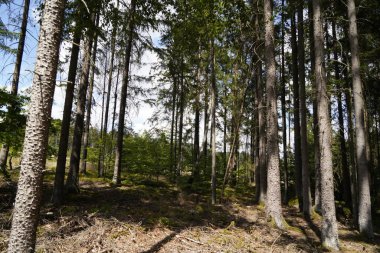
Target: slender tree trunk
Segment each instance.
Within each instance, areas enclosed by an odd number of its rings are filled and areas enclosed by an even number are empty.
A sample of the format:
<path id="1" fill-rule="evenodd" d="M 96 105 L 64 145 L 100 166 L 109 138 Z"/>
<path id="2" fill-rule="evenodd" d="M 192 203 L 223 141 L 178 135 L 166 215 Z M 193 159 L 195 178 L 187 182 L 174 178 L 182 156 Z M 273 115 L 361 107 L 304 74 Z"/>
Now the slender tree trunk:
<path id="1" fill-rule="evenodd" d="M 23 14 L 20 32 L 17 51 L 15 65 L 12 80 L 11 95 L 16 96 L 18 92 L 18 87 L 21 67 L 24 49 L 26 35 L 27 29 L 28 17 L 30 2 L 30 0 L 25 0 L 24 3 Z M 1 170 L 7 178 L 6 165 L 7 159 L 9 151 L 9 144 L 3 144 L 3 145 L 0 151 L 0 164 Z M 8 110 L 13 111 L 15 106 L 11 105 Z"/>
<path id="2" fill-rule="evenodd" d="M 208 170 L 207 169 L 207 160 L 208 162 L 207 155 L 208 146 L 207 139 L 209 127 L 209 85 L 208 74 L 209 76 L 208 66 L 206 69 L 205 93 L 204 98 L 205 101 L 204 106 L 204 131 L 202 144 L 203 148 L 203 154 L 205 163 L 204 164 L 204 171 Z"/>
<path id="3" fill-rule="evenodd" d="M 118 87 L 119 82 L 120 66 L 118 66 L 117 75 L 116 83 L 115 86 L 114 97 L 113 114 L 112 118 L 111 133 L 111 142 L 113 142 L 114 136 L 114 128 L 116 116 L 117 101 Z"/>
<path id="4" fill-rule="evenodd" d="M 291 23 L 291 36 L 292 58 L 292 66 L 294 101 L 294 155 L 295 163 L 296 185 L 296 191 L 299 204 L 299 210 L 303 211 L 302 176 L 302 166 L 301 143 L 300 115 L 299 110 L 299 82 L 298 75 L 299 77 L 298 68 L 298 60 L 297 33 L 295 17 L 295 14 L 292 14 Z"/>
<path id="5" fill-rule="evenodd" d="M 350 178 L 349 166 L 347 159 L 347 152 L 346 143 L 344 135 L 345 130 L 343 112 L 341 85 L 339 83 L 340 77 L 341 79 L 338 58 L 338 44 L 336 32 L 336 26 L 334 18 L 332 21 L 332 32 L 334 43 L 333 51 L 334 59 L 334 65 L 335 79 L 338 83 L 336 88 L 337 92 L 338 112 L 339 132 L 339 136 L 341 156 L 341 164 L 343 173 L 342 177 L 343 187 L 343 200 L 345 201 L 345 205 L 351 208 L 352 207 L 351 202 Z"/>
<path id="6" fill-rule="evenodd" d="M 30 104 L 27 124 L 25 132 L 24 144 L 19 181 L 12 218 L 12 226 L 8 246 L 8 253 L 30 252 L 34 251 L 36 240 L 36 235 L 40 206 L 43 177 L 43 173 L 45 166 L 51 110 L 54 93 L 59 55 L 59 50 L 63 20 L 63 16 L 65 0 L 47 0 L 44 7 L 44 11 L 41 24 L 37 54 L 37 58 L 34 73 Z"/>
<path id="7" fill-rule="evenodd" d="M 106 92 L 107 72 L 108 64 L 108 58 L 107 47 L 106 49 L 105 56 L 104 73 L 103 77 L 104 77 L 103 83 L 102 94 L 102 102 L 101 106 L 102 110 L 101 111 L 101 120 L 100 124 L 101 126 L 100 133 L 100 137 L 101 143 L 99 148 L 98 161 L 97 169 L 98 173 L 98 177 L 103 177 L 104 175 L 104 155 L 105 157 L 103 145 L 105 136 L 104 135 L 103 127 L 104 125 L 104 120 L 105 116 L 104 109 L 105 100 Z"/>
<path id="8" fill-rule="evenodd" d="M 178 185 L 179 176 L 180 177 L 181 176 L 183 161 L 183 128 L 184 106 L 184 95 L 185 97 L 184 91 L 185 87 L 184 86 L 184 63 L 182 58 L 181 63 L 181 79 L 180 84 L 179 113 L 179 127 L 178 132 L 179 130 L 178 139 L 178 159 L 176 169 L 176 181 Z"/>
<path id="9" fill-rule="evenodd" d="M 368 147 L 368 141 L 366 132 L 365 117 L 365 108 L 364 95 L 360 73 L 360 64 L 359 53 L 358 36 L 356 16 L 355 0 L 347 0 L 348 15 L 349 21 L 349 37 L 351 53 L 351 59 L 353 90 L 354 106 L 355 118 L 356 156 L 358 167 L 358 183 L 359 189 L 358 217 L 359 231 L 367 236 L 372 239 L 373 235 L 371 208 L 370 185 L 369 163 L 366 153 L 366 147 Z"/>
<path id="10" fill-rule="evenodd" d="M 69 193 L 79 193 L 79 170 L 80 156 L 82 141 L 82 136 L 84 128 L 84 118 L 87 89 L 89 85 L 89 77 L 91 58 L 91 52 L 93 41 L 93 32 L 88 32 L 87 38 L 84 45 L 84 54 L 82 66 L 82 72 L 79 85 L 78 94 L 76 113 L 76 119 L 75 121 L 73 138 L 72 149 L 70 160 L 70 168 L 66 182 L 66 188 Z M 95 20 L 95 14 L 92 14 L 91 18 L 93 23 Z"/>
<path id="11" fill-rule="evenodd" d="M 217 94 L 216 80 L 215 65 L 215 50 L 214 39 L 212 39 L 211 42 L 211 65 L 210 63 L 211 71 L 211 149 L 212 155 L 211 153 L 212 158 L 211 171 L 211 199 L 212 205 L 216 205 L 216 116 Z"/>
<path id="12" fill-rule="evenodd" d="M 196 97 L 195 100 L 195 110 L 194 131 L 194 172 L 192 176 L 194 181 L 195 180 L 199 180 L 200 160 L 200 149 L 199 145 L 200 137 L 199 130 L 200 132 L 200 106 L 201 108 L 200 99 L 200 92 L 199 88 L 201 87 L 201 80 L 200 82 L 201 76 L 201 72 L 199 68 L 197 71 L 197 80 L 196 80 L 198 84 Z"/>
<path id="13" fill-rule="evenodd" d="M 129 68 L 132 49 L 133 35 L 134 27 L 134 23 L 136 4 L 135 0 L 132 0 L 131 3 L 130 12 L 127 30 L 128 32 L 128 36 L 126 48 L 125 59 L 125 68 L 123 74 L 123 82 L 121 90 L 120 102 L 119 117 L 117 139 L 117 143 L 115 155 L 115 163 L 113 177 L 112 182 L 118 185 L 121 183 L 121 174 L 123 143 L 124 133 L 125 111 L 126 107 L 127 89 L 129 81 L 129 74 L 130 70 Z"/>
<path id="14" fill-rule="evenodd" d="M 337 250 L 339 249 L 338 238 L 338 232 L 336 218 L 334 195 L 332 154 L 331 147 L 331 134 L 332 136 L 331 121 L 329 115 L 329 98 L 327 93 L 326 76 L 325 70 L 323 64 L 324 55 L 323 44 L 323 35 L 321 11 L 321 7 L 320 0 L 313 0 L 314 39 L 315 63 L 315 71 L 317 90 L 318 112 L 319 134 L 320 154 L 321 188 L 322 229 L 321 227 L 322 237 L 322 243 L 325 247 Z"/>
<path id="15" fill-rule="evenodd" d="M 321 190 L 320 181 L 320 155 L 318 129 L 318 123 L 317 100 L 317 88 L 315 80 L 315 64 L 314 41 L 314 37 L 313 14 L 313 7 L 312 0 L 309 0 L 308 3 L 309 31 L 310 47 L 310 57 L 311 65 L 310 76 L 310 80 L 312 84 L 312 88 L 313 92 L 312 94 L 313 108 L 313 131 L 314 153 L 314 159 L 315 181 L 314 204 L 314 211 L 321 213 L 321 199 L 320 188 Z"/>
<path id="16" fill-rule="evenodd" d="M 288 204 L 288 169 L 287 146 L 287 134 L 286 117 L 286 94 L 285 71 L 285 30 L 284 26 L 285 20 L 284 5 L 284 0 L 282 0 L 282 6 L 281 4 L 282 9 L 281 20 L 281 37 L 282 35 L 281 42 L 281 99 L 282 121 L 282 128 L 283 150 L 284 172 L 284 186 L 283 203 Z"/>
<path id="17" fill-rule="evenodd" d="M 94 36 L 94 45 L 92 54 L 91 69 L 91 75 L 89 85 L 89 89 L 87 102 L 86 109 L 86 118 L 84 131 L 83 144 L 83 150 L 81 166 L 81 173 L 86 174 L 87 160 L 87 155 L 89 139 L 90 122 L 91 120 L 92 105 L 93 95 L 94 81 L 96 65 L 96 59 L 97 51 L 98 37 L 96 33 Z M 99 23 L 99 15 L 98 13 L 96 23 L 96 27 L 98 27 Z"/>
<path id="18" fill-rule="evenodd" d="M 264 0 L 264 11 L 265 33 L 265 55 L 266 77 L 267 107 L 267 137 L 268 145 L 267 143 L 268 161 L 267 168 L 268 168 L 266 210 L 267 216 L 271 218 L 279 228 L 284 228 L 284 223 L 282 215 L 281 198 L 280 172 L 279 161 L 278 134 L 277 98 L 275 80 L 276 81 L 274 47 L 274 24 L 272 12 L 272 0 Z"/>
<path id="19" fill-rule="evenodd" d="M 177 84 L 177 80 L 175 76 L 175 74 L 173 74 L 172 77 L 173 81 L 172 100 L 172 115 L 171 128 L 170 147 L 170 173 L 173 178 L 174 173 L 175 175 L 174 170 L 175 160 L 173 160 L 174 158 L 174 134 L 176 119 L 176 104 Z"/>
<path id="20" fill-rule="evenodd" d="M 70 127 L 72 107 L 74 95 L 74 91 L 77 69 L 80 47 L 81 36 L 81 32 L 77 26 L 74 32 L 68 76 L 65 99 L 63 115 L 61 127 L 60 138 L 57 161 L 54 183 L 52 198 L 52 203 L 57 206 L 61 205 L 63 200 L 64 186 L 64 180 L 66 165 L 66 159 L 68 146 Z"/>
<path id="21" fill-rule="evenodd" d="M 302 186 L 303 208 L 303 212 L 305 216 L 310 217 L 312 209 L 312 205 L 310 185 L 310 179 L 308 161 L 307 122 L 306 92 L 305 89 L 305 59 L 304 36 L 304 28 L 303 9 L 304 11 L 303 1 L 299 1 L 297 14 L 298 18 L 298 63 L 299 85 L 299 103 L 301 122 L 301 139 L 302 173 Z"/>

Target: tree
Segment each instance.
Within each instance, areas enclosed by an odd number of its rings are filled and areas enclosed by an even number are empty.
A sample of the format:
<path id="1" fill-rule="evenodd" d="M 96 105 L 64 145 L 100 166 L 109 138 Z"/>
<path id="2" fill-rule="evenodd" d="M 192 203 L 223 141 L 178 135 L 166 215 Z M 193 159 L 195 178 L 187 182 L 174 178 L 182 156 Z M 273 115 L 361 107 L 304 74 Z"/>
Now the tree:
<path id="1" fill-rule="evenodd" d="M 81 75 L 78 89 L 78 93 L 76 113 L 76 117 L 74 127 L 74 132 L 73 136 L 72 149 L 70 159 L 70 169 L 67 178 L 65 187 L 68 192 L 75 193 L 79 193 L 79 173 L 80 157 L 82 142 L 82 138 L 84 127 L 84 119 L 87 90 L 89 85 L 89 79 L 91 60 L 91 52 L 93 44 L 94 33 L 88 28 L 84 45 L 84 55 L 82 61 L 82 71 Z M 95 13 L 91 13 L 91 21 L 94 22 L 95 20 Z"/>
<path id="2" fill-rule="evenodd" d="M 306 102 L 305 79 L 305 58 L 304 35 L 304 25 L 303 12 L 304 8 L 303 1 L 299 1 L 297 13 L 298 21 L 298 60 L 299 88 L 299 103 L 301 123 L 300 126 L 301 140 L 302 174 L 302 195 L 303 199 L 302 203 L 304 216 L 310 217 L 312 209 L 311 197 L 310 182 L 309 170 L 308 161 L 308 152 L 307 129 L 307 113 Z"/>
<path id="3" fill-rule="evenodd" d="M 359 231 L 370 238 L 374 237 L 373 236 L 372 220 L 371 209 L 370 184 L 369 175 L 368 160 L 366 150 L 368 146 L 367 132 L 365 122 L 365 107 L 364 96 L 360 74 L 360 60 L 359 55 L 358 34 L 356 20 L 356 9 L 354 0 L 347 0 L 347 6 L 349 22 L 349 38 L 351 53 L 352 80 L 354 104 L 355 124 L 356 156 L 358 168 L 358 185 L 359 189 L 358 217 Z"/>
<path id="4" fill-rule="evenodd" d="M 130 7 L 129 18 L 127 28 L 127 40 L 125 57 L 124 61 L 125 67 L 123 74 L 123 78 L 121 90 L 118 125 L 117 140 L 115 156 L 115 161 L 113 177 L 112 181 L 116 184 L 121 184 L 121 175 L 123 143 L 124 133 L 125 111 L 126 107 L 127 89 L 129 81 L 129 68 L 131 57 L 133 39 L 134 39 L 135 16 L 136 4 L 136 0 L 132 0 Z"/>
<path id="5" fill-rule="evenodd" d="M 43 174 L 45 167 L 45 163 L 51 110 L 55 85 L 55 81 L 57 70 L 65 1 L 63 0 L 46 0 L 44 9 L 40 31 L 37 53 L 37 59 L 35 67 L 28 120 L 26 129 L 22 163 L 21 168 L 12 221 L 12 227 L 8 247 L 8 252 L 30 252 L 34 251 L 40 205 Z"/>
<path id="6" fill-rule="evenodd" d="M 276 78 L 275 73 L 274 39 L 274 26 L 272 14 L 272 0 L 264 0 L 264 12 L 265 34 L 265 55 L 266 77 L 267 107 L 267 153 L 268 157 L 267 168 L 268 173 L 267 177 L 267 189 L 266 210 L 267 216 L 271 218 L 279 228 L 284 228 L 284 223 L 282 215 L 281 200 L 280 172 L 279 163 L 278 132 L 277 99 L 275 82 Z"/>
<path id="7" fill-rule="evenodd" d="M 326 76 L 323 61 L 324 57 L 323 42 L 323 33 L 321 11 L 321 4 L 320 0 L 313 0 L 313 11 L 314 33 L 315 69 L 316 84 L 317 88 L 318 121 L 319 135 L 320 157 L 321 189 L 321 200 L 322 222 L 322 243 L 325 247 L 337 250 L 339 249 L 337 224 L 336 219 L 333 177 L 333 165 L 332 161 L 331 140 L 332 131 L 329 110 L 329 98 L 327 93 Z"/>
<path id="8" fill-rule="evenodd" d="M 71 51 L 70 61 L 69 68 L 65 99 L 63 114 L 58 153 L 52 198 L 52 203 L 57 206 L 61 205 L 63 199 L 64 185 L 64 180 L 66 164 L 66 159 L 68 144 L 71 118 L 72 106 L 74 95 L 75 82 L 77 71 L 78 60 L 80 47 L 81 36 L 81 32 L 78 25 L 77 23 L 74 29 L 73 40 Z"/>

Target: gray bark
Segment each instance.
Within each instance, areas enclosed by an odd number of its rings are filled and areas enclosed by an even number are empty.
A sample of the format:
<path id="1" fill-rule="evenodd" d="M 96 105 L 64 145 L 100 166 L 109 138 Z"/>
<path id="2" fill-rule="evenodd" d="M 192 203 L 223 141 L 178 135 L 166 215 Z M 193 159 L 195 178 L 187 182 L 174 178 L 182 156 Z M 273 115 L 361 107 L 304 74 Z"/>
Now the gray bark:
<path id="1" fill-rule="evenodd" d="M 278 132 L 277 100 L 275 80 L 276 81 L 274 48 L 274 23 L 272 13 L 272 0 L 264 0 L 264 12 L 265 34 L 265 55 L 266 77 L 267 107 L 267 150 L 268 160 L 267 169 L 268 173 L 267 178 L 267 188 L 266 211 L 267 216 L 271 218 L 279 228 L 284 228 L 284 220 L 282 215 L 281 198 L 280 172 L 279 161 Z"/>
<path id="2" fill-rule="evenodd" d="M 348 15 L 349 21 L 349 38 L 351 53 L 352 82 L 353 88 L 354 109 L 355 119 L 355 125 L 356 155 L 358 170 L 358 218 L 359 231 L 371 239 L 373 235 L 372 219 L 371 210 L 370 184 L 369 163 L 366 151 L 366 147 L 368 147 L 368 140 L 366 132 L 365 115 L 365 104 L 364 95 L 360 73 L 360 62 L 359 53 L 358 36 L 356 16 L 355 0 L 347 0 Z"/>
<path id="3" fill-rule="evenodd" d="M 132 0 L 131 3 L 130 12 L 127 30 L 128 34 L 125 57 L 125 68 L 123 74 L 123 81 L 121 89 L 120 101 L 119 114 L 118 128 L 117 137 L 117 143 L 115 155 L 115 161 L 113 177 L 112 182 L 118 185 L 121 183 L 121 174 L 123 143 L 124 131 L 125 113 L 126 107 L 127 89 L 129 82 L 129 74 L 130 70 L 129 68 L 131 56 L 133 39 L 134 27 L 135 12 L 136 6 L 135 0 Z"/>
<path id="4" fill-rule="evenodd" d="M 24 147 L 23 151 L 20 174 L 12 219 L 12 227 L 9 239 L 8 248 L 8 253 L 30 252 L 34 251 L 36 239 L 36 232 L 40 207 L 41 194 L 43 178 L 43 172 L 45 168 L 46 154 L 50 121 L 50 117 L 56 79 L 58 61 L 65 1 L 63 0 L 46 0 L 41 24 L 35 69 L 31 94 L 31 99 L 29 107 L 27 124 L 25 132 Z"/>
<path id="5" fill-rule="evenodd" d="M 331 145 L 331 134 L 332 136 L 331 121 L 329 115 L 329 98 L 327 92 L 326 75 L 323 63 L 324 56 L 323 41 L 323 35 L 321 11 L 321 5 L 320 0 L 313 0 L 314 39 L 315 63 L 315 71 L 317 90 L 318 114 L 319 137 L 320 153 L 321 192 L 322 227 L 321 229 L 322 239 L 322 243 L 324 247 L 331 248 L 337 250 L 339 249 L 338 236 L 338 232 L 336 218 L 333 178 L 333 169 Z"/>

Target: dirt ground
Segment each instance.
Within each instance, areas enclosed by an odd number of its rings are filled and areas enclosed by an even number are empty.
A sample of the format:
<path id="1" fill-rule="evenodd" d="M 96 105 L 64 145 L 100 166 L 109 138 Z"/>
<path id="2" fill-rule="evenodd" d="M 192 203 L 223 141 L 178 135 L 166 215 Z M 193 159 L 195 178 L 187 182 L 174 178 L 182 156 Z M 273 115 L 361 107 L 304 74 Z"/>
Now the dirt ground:
<path id="1" fill-rule="evenodd" d="M 37 233 L 37 241 L 36 252 L 137 252 L 141 253 L 156 252 L 323 252 L 319 237 L 319 218 L 315 217 L 313 221 L 307 221 L 292 207 L 283 208 L 284 216 L 289 225 L 285 231 L 277 230 L 266 221 L 263 207 L 250 203 L 251 195 L 245 199 L 229 198 L 221 205 L 211 206 L 207 197 L 194 193 L 187 193 L 165 182 L 143 181 L 137 184 L 125 184 L 121 187 L 113 187 L 106 181 L 82 178 L 81 193 L 69 197 L 60 209 L 54 209 L 49 203 L 52 184 L 46 180 L 44 192 L 44 204 L 41 210 L 41 218 Z M 10 227 L 11 208 L 15 192 L 15 185 L 2 182 L 0 186 L 0 252 L 5 251 Z M 342 252 L 380 252 L 380 238 L 378 234 L 373 242 L 365 242 L 358 233 L 339 223 L 340 244 Z"/>

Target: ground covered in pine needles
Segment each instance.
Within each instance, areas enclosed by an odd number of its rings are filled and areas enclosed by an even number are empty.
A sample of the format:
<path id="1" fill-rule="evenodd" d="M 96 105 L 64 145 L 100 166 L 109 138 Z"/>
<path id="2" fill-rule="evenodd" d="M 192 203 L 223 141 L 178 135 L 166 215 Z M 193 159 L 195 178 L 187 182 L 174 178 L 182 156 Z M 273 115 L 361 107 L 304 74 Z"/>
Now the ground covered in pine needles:
<path id="1" fill-rule="evenodd" d="M 285 231 L 278 230 L 266 221 L 263 206 L 253 205 L 253 191 L 228 189 L 223 204 L 212 206 L 206 193 L 189 186 L 178 188 L 162 179 L 149 179 L 131 176 L 124 180 L 121 187 L 112 186 L 109 181 L 91 176 L 81 177 L 81 193 L 67 198 L 64 205 L 59 209 L 54 209 L 49 203 L 52 185 L 52 171 L 45 176 L 44 191 L 44 204 L 41 210 L 41 217 L 37 233 L 37 252 L 161 252 L 322 252 L 319 234 L 320 217 L 316 216 L 312 221 L 306 221 L 297 211 L 295 207 L 284 208 L 284 216 L 289 225 Z M 10 230 L 11 210 L 16 188 L 15 184 L 2 181 L 0 185 L 0 251 L 5 251 Z M 357 233 L 341 222 L 339 226 L 340 244 L 343 252 L 380 252 L 380 239 L 378 234 L 373 242 L 367 242 Z M 203 188 L 197 185 L 197 189 Z"/>

